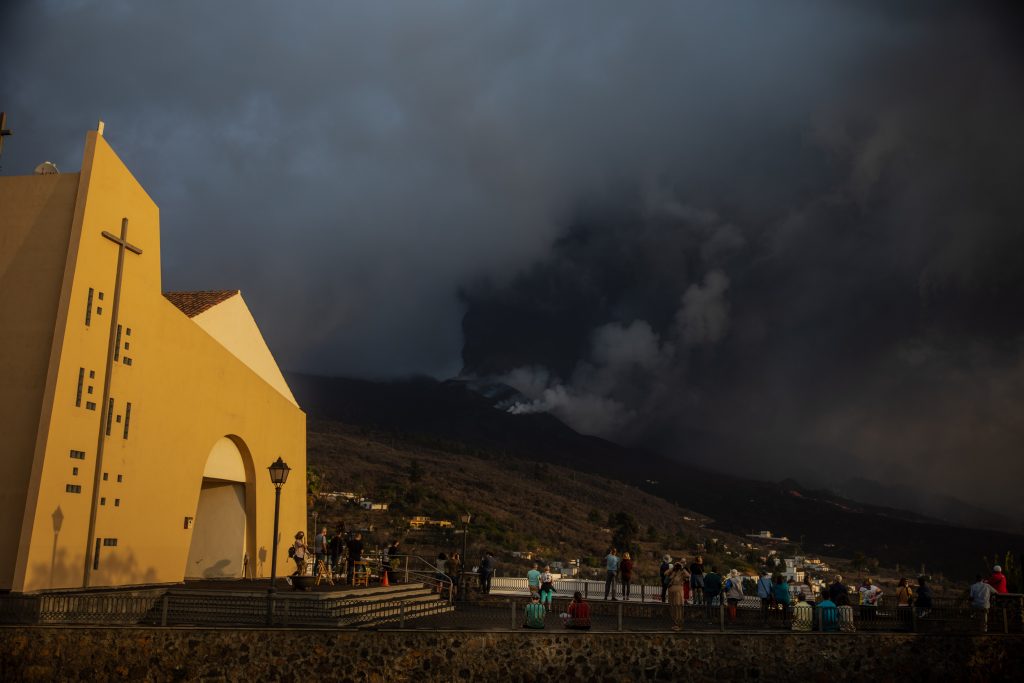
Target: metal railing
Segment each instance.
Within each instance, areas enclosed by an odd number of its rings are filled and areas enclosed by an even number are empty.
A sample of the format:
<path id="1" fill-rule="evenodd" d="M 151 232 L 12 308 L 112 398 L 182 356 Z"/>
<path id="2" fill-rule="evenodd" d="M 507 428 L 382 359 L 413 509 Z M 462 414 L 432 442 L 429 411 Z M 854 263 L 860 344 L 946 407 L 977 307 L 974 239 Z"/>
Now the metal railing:
<path id="1" fill-rule="evenodd" d="M 0 624 L 191 626 L 213 627 L 366 628 L 390 628 L 472 630 L 522 629 L 528 595 L 496 595 L 472 597 L 453 604 L 450 596 L 436 595 L 417 585 L 422 572 L 409 567 L 407 591 L 370 591 L 360 599 L 350 593 L 271 593 L 173 589 L 126 595 L 80 593 L 0 596 Z M 590 602 L 591 631 L 665 631 L 676 625 L 688 631 L 750 632 L 775 630 L 814 633 L 897 632 L 977 634 L 982 633 L 1024 634 L 1024 595 L 1003 595 L 994 597 L 989 611 L 972 609 L 966 599 L 935 599 L 929 611 L 884 601 L 878 606 L 808 607 L 761 609 L 759 599 L 746 599 L 733 609 L 719 601 L 676 608 L 658 601 Z M 569 596 L 560 594 L 552 599 L 544 627 L 562 629 L 560 615 L 568 611 Z"/>

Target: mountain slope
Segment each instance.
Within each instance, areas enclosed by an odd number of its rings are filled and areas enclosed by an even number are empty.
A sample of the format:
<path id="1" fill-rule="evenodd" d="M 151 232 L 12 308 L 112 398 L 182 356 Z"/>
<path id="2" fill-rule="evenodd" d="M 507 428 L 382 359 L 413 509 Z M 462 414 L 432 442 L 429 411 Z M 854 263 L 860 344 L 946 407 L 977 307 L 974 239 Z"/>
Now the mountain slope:
<path id="1" fill-rule="evenodd" d="M 958 528 L 905 511 L 856 503 L 828 492 L 807 489 L 792 481 L 771 483 L 716 473 L 592 437 L 580 435 L 550 415 L 513 415 L 494 408 L 495 400 L 481 395 L 464 382 L 423 379 L 385 382 L 289 375 L 288 380 L 299 402 L 312 418 L 369 426 L 420 439 L 421 443 L 445 448 L 468 457 L 513 457 L 553 464 L 616 480 L 714 519 L 709 526 L 739 535 L 765 529 L 803 543 L 806 549 L 848 557 L 860 552 L 885 564 L 918 569 L 921 564 L 963 579 L 984 568 L 982 556 L 1024 549 L 1024 537 L 1001 532 Z"/>

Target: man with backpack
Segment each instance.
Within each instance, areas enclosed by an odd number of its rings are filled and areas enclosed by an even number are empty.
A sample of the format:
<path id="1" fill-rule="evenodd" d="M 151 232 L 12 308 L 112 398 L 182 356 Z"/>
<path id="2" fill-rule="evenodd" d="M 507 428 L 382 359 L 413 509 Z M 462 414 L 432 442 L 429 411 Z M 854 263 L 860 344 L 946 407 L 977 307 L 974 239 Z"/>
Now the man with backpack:
<path id="1" fill-rule="evenodd" d="M 716 600 L 721 604 L 721 596 L 723 585 L 723 580 L 721 575 L 717 573 L 716 567 L 712 566 L 709 573 L 704 575 L 703 584 L 703 590 L 707 617 L 711 618 L 712 607 Z"/>

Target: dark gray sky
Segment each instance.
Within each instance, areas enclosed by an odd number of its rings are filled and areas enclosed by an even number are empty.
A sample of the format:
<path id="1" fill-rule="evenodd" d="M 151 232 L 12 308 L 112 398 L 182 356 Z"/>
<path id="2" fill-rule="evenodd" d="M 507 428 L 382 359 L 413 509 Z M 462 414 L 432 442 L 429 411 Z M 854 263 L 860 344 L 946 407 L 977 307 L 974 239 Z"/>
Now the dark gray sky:
<path id="1" fill-rule="evenodd" d="M 27 173 L 44 158 L 77 171 L 84 132 L 103 118 L 108 139 L 161 207 L 166 289 L 241 288 L 281 364 L 291 369 L 375 377 L 468 372 L 505 377 L 531 397 L 516 410 L 550 410 L 582 429 L 742 472 L 783 476 L 863 474 L 952 493 L 1024 516 L 1016 490 L 1024 478 L 1024 363 L 1022 357 L 1024 122 L 1019 17 L 997 4 L 934 2 L 465 2 L 149 3 L 55 1 L 8 2 L 0 29 L 0 104 L 15 131 L 4 152 L 3 173 Z"/>

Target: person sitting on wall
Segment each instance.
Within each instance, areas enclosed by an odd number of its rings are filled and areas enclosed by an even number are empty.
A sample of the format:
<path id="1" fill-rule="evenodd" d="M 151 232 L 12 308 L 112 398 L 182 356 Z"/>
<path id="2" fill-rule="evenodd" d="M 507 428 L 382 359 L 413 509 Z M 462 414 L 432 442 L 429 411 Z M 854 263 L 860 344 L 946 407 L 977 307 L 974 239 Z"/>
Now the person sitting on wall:
<path id="1" fill-rule="evenodd" d="M 823 591 L 821 598 L 813 609 L 816 614 L 816 620 L 820 625 L 821 630 L 825 632 L 834 632 L 839 630 L 839 621 L 838 608 L 835 602 Z"/>
<path id="2" fill-rule="evenodd" d="M 567 607 L 567 612 L 560 614 L 565 628 L 587 630 L 591 628 L 590 611 L 589 603 L 586 603 L 581 592 L 576 591 L 572 600 Z"/>
<path id="3" fill-rule="evenodd" d="M 807 601 L 805 592 L 801 590 L 797 595 L 797 601 L 793 611 L 792 631 L 811 631 L 812 627 L 813 609 Z"/>
<path id="4" fill-rule="evenodd" d="M 524 609 L 524 628 L 541 629 L 545 628 L 544 619 L 546 612 L 543 605 L 540 602 L 540 598 L 538 594 L 532 594 L 530 603 L 527 604 Z"/>

